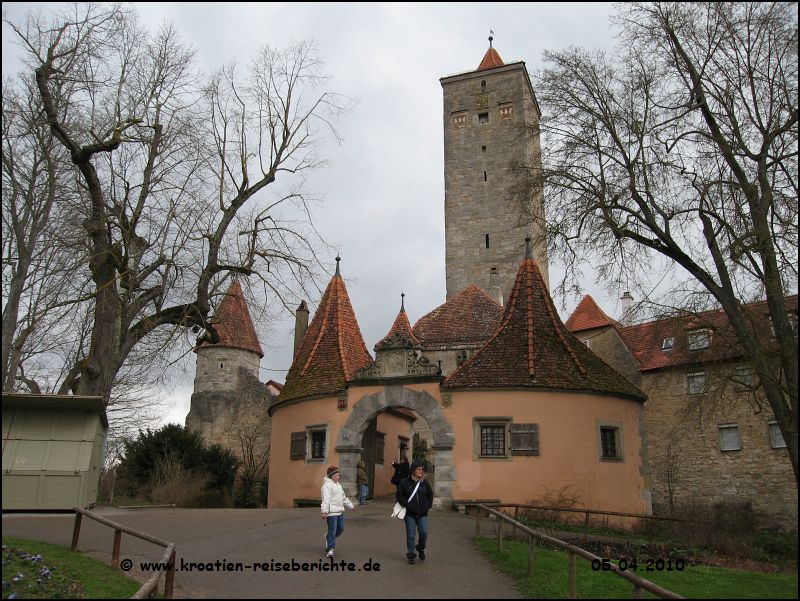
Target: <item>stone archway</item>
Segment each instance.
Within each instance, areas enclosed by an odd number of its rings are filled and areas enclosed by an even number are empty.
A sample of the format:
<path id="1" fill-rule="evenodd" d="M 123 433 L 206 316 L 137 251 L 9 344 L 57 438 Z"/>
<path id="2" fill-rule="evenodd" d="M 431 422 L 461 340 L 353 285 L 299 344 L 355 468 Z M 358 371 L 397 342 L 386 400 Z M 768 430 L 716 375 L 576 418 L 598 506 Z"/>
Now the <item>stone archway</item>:
<path id="1" fill-rule="evenodd" d="M 454 442 L 454 435 L 452 427 L 444 416 L 436 399 L 428 393 L 411 390 L 399 385 L 385 386 L 383 390 L 374 394 L 366 395 L 357 401 L 350 416 L 337 435 L 335 451 L 339 454 L 339 468 L 343 476 L 342 483 L 348 496 L 356 496 L 356 466 L 361 457 L 361 449 L 360 442 L 369 422 L 378 412 L 391 407 L 405 407 L 413 410 L 427 421 L 433 436 L 433 461 L 435 466 L 434 505 L 449 507 L 452 503 L 452 491 L 455 474 L 452 453 Z"/>

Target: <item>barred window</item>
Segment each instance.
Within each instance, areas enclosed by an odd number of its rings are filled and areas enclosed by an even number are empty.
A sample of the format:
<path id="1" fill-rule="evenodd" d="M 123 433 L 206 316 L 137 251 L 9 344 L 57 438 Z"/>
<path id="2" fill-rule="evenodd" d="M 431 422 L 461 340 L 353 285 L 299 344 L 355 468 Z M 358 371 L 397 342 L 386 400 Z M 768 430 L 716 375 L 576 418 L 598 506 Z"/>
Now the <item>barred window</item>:
<path id="1" fill-rule="evenodd" d="M 490 456 L 505 456 L 505 425 L 481 425 L 481 455 Z"/>
<path id="2" fill-rule="evenodd" d="M 325 459 L 326 434 L 326 430 L 315 430 L 311 432 L 311 459 Z"/>
<path id="3" fill-rule="evenodd" d="M 614 427 L 601 427 L 601 438 L 602 458 L 618 458 L 619 456 L 617 447 L 618 429 Z"/>

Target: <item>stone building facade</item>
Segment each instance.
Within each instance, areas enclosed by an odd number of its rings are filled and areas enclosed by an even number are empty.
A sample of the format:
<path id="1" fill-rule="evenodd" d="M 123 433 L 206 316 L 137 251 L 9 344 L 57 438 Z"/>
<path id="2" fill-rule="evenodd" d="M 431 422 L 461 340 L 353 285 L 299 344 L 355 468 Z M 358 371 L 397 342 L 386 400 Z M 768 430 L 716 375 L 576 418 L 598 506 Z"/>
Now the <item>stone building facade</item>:
<path id="1" fill-rule="evenodd" d="M 590 296 L 585 296 L 566 323 L 567 327 L 592 350 L 642 389 L 648 396 L 644 414 L 649 475 L 654 512 L 666 514 L 691 504 L 751 503 L 761 526 L 797 529 L 797 494 L 792 467 L 782 438 L 769 408 L 754 388 L 752 370 L 744 360 L 723 312 L 716 311 L 625 326 L 606 316 Z M 754 303 L 748 307 L 753 316 L 766 316 L 765 303 Z M 788 299 L 793 312 L 797 314 L 797 295 Z M 768 332 L 769 326 L 764 322 L 759 331 Z"/>
<path id="2" fill-rule="evenodd" d="M 448 301 L 470 284 L 477 284 L 502 304 L 501 295 L 507 297 L 516 274 L 517 261 L 524 251 L 523 239 L 530 235 L 535 242 L 534 257 L 541 269 L 544 280 L 548 282 L 546 247 L 535 219 L 543 216 L 543 196 L 520 192 L 517 188 L 525 176 L 526 169 L 515 170 L 513 165 L 541 168 L 541 154 L 538 127 L 540 112 L 524 62 L 505 64 L 495 49 L 490 47 L 477 70 L 441 78 L 444 105 L 445 217 L 446 245 L 446 290 Z"/>

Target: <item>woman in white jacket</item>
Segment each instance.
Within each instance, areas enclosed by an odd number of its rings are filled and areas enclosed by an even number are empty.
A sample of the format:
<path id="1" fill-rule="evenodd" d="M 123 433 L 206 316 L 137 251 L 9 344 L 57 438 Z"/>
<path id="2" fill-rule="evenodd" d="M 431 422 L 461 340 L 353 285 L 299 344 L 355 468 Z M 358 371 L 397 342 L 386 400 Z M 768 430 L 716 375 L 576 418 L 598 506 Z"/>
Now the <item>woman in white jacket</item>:
<path id="1" fill-rule="evenodd" d="M 345 527 L 344 512 L 345 507 L 355 512 L 355 506 L 346 496 L 339 482 L 340 476 L 338 468 L 331 465 L 327 470 L 327 474 L 323 481 L 321 489 L 321 518 L 327 520 L 327 532 L 325 536 L 326 546 L 326 557 L 333 558 L 336 544 L 336 537 L 341 535 Z"/>

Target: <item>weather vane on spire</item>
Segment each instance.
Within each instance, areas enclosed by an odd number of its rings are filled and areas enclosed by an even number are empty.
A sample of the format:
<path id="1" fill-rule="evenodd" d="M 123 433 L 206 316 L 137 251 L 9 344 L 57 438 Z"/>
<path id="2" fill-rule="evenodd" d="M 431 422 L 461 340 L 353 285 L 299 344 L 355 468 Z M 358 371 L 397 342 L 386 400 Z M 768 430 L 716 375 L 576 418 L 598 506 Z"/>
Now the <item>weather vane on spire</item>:
<path id="1" fill-rule="evenodd" d="M 490 45 L 490 49 L 492 46 L 493 39 L 494 34 L 493 30 L 490 29 L 490 35 L 488 39 L 489 39 Z"/>

